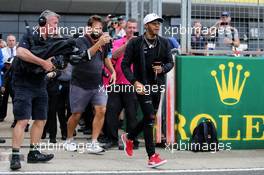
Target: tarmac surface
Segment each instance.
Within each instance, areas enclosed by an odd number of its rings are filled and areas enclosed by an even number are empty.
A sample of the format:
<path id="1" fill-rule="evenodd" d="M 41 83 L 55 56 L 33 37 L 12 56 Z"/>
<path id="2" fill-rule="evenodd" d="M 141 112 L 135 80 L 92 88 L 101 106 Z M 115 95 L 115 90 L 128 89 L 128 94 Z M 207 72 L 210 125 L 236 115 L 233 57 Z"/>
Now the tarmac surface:
<path id="1" fill-rule="evenodd" d="M 164 158 L 168 159 L 168 163 L 156 169 L 147 168 L 147 156 L 142 142 L 139 150 L 135 150 L 134 155 L 132 158 L 127 157 L 124 152 L 117 149 L 111 149 L 99 155 L 89 154 L 86 151 L 85 146 L 88 136 L 78 133 L 76 140 L 79 146 L 78 152 L 66 152 L 63 148 L 64 141 L 57 139 L 57 145 L 48 145 L 48 140 L 42 140 L 42 151 L 55 154 L 55 158 L 48 163 L 40 164 L 27 164 L 25 160 L 28 152 L 29 144 L 29 133 L 26 133 L 25 139 L 21 150 L 22 156 L 22 169 L 14 172 L 9 169 L 9 159 L 11 151 L 11 141 L 12 130 L 10 127 L 13 121 L 12 108 L 10 104 L 9 107 L 8 116 L 4 122 L 0 123 L 0 138 L 6 139 L 6 143 L 0 145 L 0 175 L 18 174 L 29 175 L 45 175 L 56 174 L 60 175 L 69 174 L 78 174 L 82 175 L 86 174 L 93 175 L 111 175 L 115 174 L 134 175 L 152 174 L 169 175 L 173 174 L 180 175 L 264 175 L 264 149 L 248 150 L 240 150 L 220 151 L 216 153 L 205 152 L 201 153 L 195 153 L 188 151 L 180 151 L 162 148 L 157 148 L 157 152 Z"/>

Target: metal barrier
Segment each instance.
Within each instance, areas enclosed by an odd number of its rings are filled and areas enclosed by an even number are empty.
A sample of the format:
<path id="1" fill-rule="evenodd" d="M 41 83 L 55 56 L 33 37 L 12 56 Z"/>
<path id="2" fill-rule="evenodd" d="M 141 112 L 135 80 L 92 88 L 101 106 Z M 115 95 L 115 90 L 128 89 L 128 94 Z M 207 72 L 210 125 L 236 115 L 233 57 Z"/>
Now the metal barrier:
<path id="1" fill-rule="evenodd" d="M 264 0 L 192 0 L 188 1 L 182 0 L 181 23 L 181 27 L 187 29 L 185 33 L 181 33 L 181 47 L 184 54 L 201 55 L 220 55 L 249 56 L 264 55 L 263 49 L 264 47 L 264 12 Z"/>

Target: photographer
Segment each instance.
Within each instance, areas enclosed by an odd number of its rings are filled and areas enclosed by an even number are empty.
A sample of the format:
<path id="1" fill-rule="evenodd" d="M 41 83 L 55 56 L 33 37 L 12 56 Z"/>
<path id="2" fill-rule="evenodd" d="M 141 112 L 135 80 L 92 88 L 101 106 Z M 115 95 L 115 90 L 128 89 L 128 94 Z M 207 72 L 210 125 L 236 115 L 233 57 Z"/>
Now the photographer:
<path id="1" fill-rule="evenodd" d="M 46 122 L 47 117 L 48 97 L 46 87 L 45 74 L 36 74 L 32 71 L 30 74 L 25 68 L 26 63 L 31 63 L 39 66 L 47 72 L 51 71 L 55 68 L 50 59 L 45 60 L 31 53 L 30 49 L 32 45 L 30 44 L 31 36 L 32 34 L 34 41 L 35 45 L 40 45 L 39 42 L 45 40 L 50 37 L 53 32 L 57 30 L 58 25 L 60 16 L 54 12 L 46 10 L 39 16 L 43 19 L 45 19 L 45 25 L 40 26 L 37 32 L 30 33 L 26 33 L 21 40 L 17 49 L 17 57 L 15 60 L 14 69 L 12 79 L 12 87 L 14 91 L 14 99 L 13 110 L 14 116 L 17 121 L 17 123 L 13 130 L 12 151 L 12 156 L 10 164 L 10 167 L 13 171 L 21 168 L 20 158 L 19 153 L 21 145 L 24 139 L 24 130 L 27 124 L 31 117 L 34 121 L 31 130 L 30 150 L 27 157 L 27 163 L 33 163 L 46 162 L 52 159 L 55 156 L 52 154 L 46 154 L 40 153 L 37 148 L 40 141 L 44 126 Z"/>
<path id="2" fill-rule="evenodd" d="M 109 50 L 109 45 L 111 38 L 108 33 L 102 33 L 103 25 L 103 19 L 99 16 L 95 15 L 88 18 L 87 26 L 86 35 L 77 39 L 77 44 L 81 50 L 87 51 L 89 56 L 91 56 L 91 60 L 82 64 L 79 64 L 73 67 L 71 83 L 70 88 L 70 105 L 72 114 L 68 121 L 68 126 L 67 140 L 65 144 L 66 151 L 76 151 L 77 149 L 76 145 L 73 141 L 73 134 L 82 114 L 85 110 L 86 106 L 90 103 L 92 103 L 95 113 L 92 130 L 92 142 L 88 150 L 89 153 L 99 153 L 103 151 L 103 148 L 100 147 L 97 139 L 101 131 L 102 127 L 104 123 L 104 117 L 106 109 L 107 97 L 106 91 L 102 90 L 103 83 L 102 80 L 102 69 L 104 64 L 108 68 L 111 73 L 111 77 L 110 79 L 111 83 L 115 83 L 116 79 L 116 74 L 111 62 L 111 60 L 107 57 Z"/>
<path id="3" fill-rule="evenodd" d="M 144 25 L 146 32 L 141 36 L 130 40 L 126 48 L 124 58 L 121 65 L 124 74 L 127 79 L 134 87 L 137 93 L 137 97 L 143 113 L 143 118 L 132 131 L 127 134 L 123 134 L 121 138 L 124 144 L 124 150 L 128 156 L 133 156 L 133 147 L 134 145 L 133 140 L 137 137 L 140 132 L 144 132 L 145 145 L 149 160 L 148 163 L 148 167 L 156 167 L 168 162 L 161 158 L 155 151 L 155 147 L 153 139 L 153 127 L 155 120 L 155 116 L 160 100 L 161 91 L 164 91 L 165 81 L 165 74 L 171 70 L 174 66 L 171 53 L 170 45 L 167 39 L 159 36 L 160 26 L 163 21 L 163 19 L 156 14 L 152 13 L 145 16 L 144 21 Z M 131 66 L 133 63 L 133 73 L 131 70 Z"/>
<path id="4" fill-rule="evenodd" d="M 209 34 L 215 36 L 215 50 L 230 51 L 232 51 L 233 47 L 239 47 L 240 43 L 240 41 L 237 29 L 234 27 L 233 27 L 230 25 L 231 21 L 231 17 L 229 12 L 223 11 L 219 20 L 209 29 Z"/>

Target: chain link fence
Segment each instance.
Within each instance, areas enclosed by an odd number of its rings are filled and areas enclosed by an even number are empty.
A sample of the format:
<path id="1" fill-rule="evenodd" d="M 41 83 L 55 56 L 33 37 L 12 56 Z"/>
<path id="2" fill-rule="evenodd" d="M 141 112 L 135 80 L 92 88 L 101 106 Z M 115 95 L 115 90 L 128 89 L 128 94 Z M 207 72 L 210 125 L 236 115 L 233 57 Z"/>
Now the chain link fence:
<path id="1" fill-rule="evenodd" d="M 182 4 L 182 9 L 186 9 L 181 13 L 181 18 L 183 26 L 189 29 L 186 35 L 181 33 L 186 41 L 181 42 L 181 45 L 186 54 L 201 55 L 219 55 L 252 56 L 263 55 L 264 41 L 264 0 L 192 0 Z"/>

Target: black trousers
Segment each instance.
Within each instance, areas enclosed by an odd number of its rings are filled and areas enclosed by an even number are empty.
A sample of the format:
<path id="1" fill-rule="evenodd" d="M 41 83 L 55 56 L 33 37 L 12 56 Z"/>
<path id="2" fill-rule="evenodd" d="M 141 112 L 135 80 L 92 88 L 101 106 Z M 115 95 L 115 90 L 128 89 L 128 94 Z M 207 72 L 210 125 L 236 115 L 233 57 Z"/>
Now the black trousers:
<path id="1" fill-rule="evenodd" d="M 118 135 L 119 119 L 119 115 L 124 107 L 125 110 L 126 120 L 126 131 L 131 133 L 134 128 L 135 128 L 137 124 L 137 120 L 136 116 L 137 112 L 137 101 L 135 93 L 127 92 L 110 92 L 108 98 L 107 105 L 105 122 L 106 126 L 106 134 L 108 138 L 115 142 L 119 141 L 118 140 Z"/>
<path id="2" fill-rule="evenodd" d="M 92 126 L 94 117 L 94 112 L 93 105 L 90 103 L 89 103 L 86 108 L 84 112 L 83 112 L 81 117 L 84 119 L 85 125 L 85 129 L 89 129 L 92 130 Z"/>
<path id="3" fill-rule="evenodd" d="M 145 146 L 148 156 L 151 157 L 155 152 L 155 146 L 153 138 L 153 128 L 155 120 L 155 115 L 159 105 L 160 97 L 160 92 L 156 92 L 158 93 L 150 93 L 150 95 L 137 95 L 140 106 L 143 113 L 143 118 L 132 131 L 128 133 L 128 138 L 132 140 L 136 137 L 137 137 L 139 133 L 143 131 L 144 134 Z"/>
<path id="4" fill-rule="evenodd" d="M 44 133 L 49 132 L 49 135 L 50 139 L 55 139 L 57 134 L 57 115 L 58 113 L 58 118 L 60 123 L 61 135 L 66 136 L 67 136 L 67 121 L 71 114 L 70 110 L 69 101 L 69 86 L 65 81 L 65 84 L 64 84 L 60 82 L 58 85 L 59 91 L 48 91 L 49 97 L 49 98 L 48 119 L 44 129 Z"/>
<path id="5" fill-rule="evenodd" d="M 71 116 L 71 112 L 69 100 L 69 91 L 70 83 L 69 81 L 65 82 L 63 81 L 59 81 L 60 83 L 61 88 L 58 95 L 58 102 L 57 109 L 58 117 L 60 124 L 61 134 L 65 136 L 67 136 L 67 122 L 70 116 Z"/>
<path id="6" fill-rule="evenodd" d="M 49 135 L 50 139 L 56 139 L 57 131 L 57 119 L 56 114 L 57 110 L 58 98 L 58 94 L 53 94 L 49 93 L 48 100 L 48 116 L 46 124 L 44 128 L 44 132 L 49 132 Z"/>

